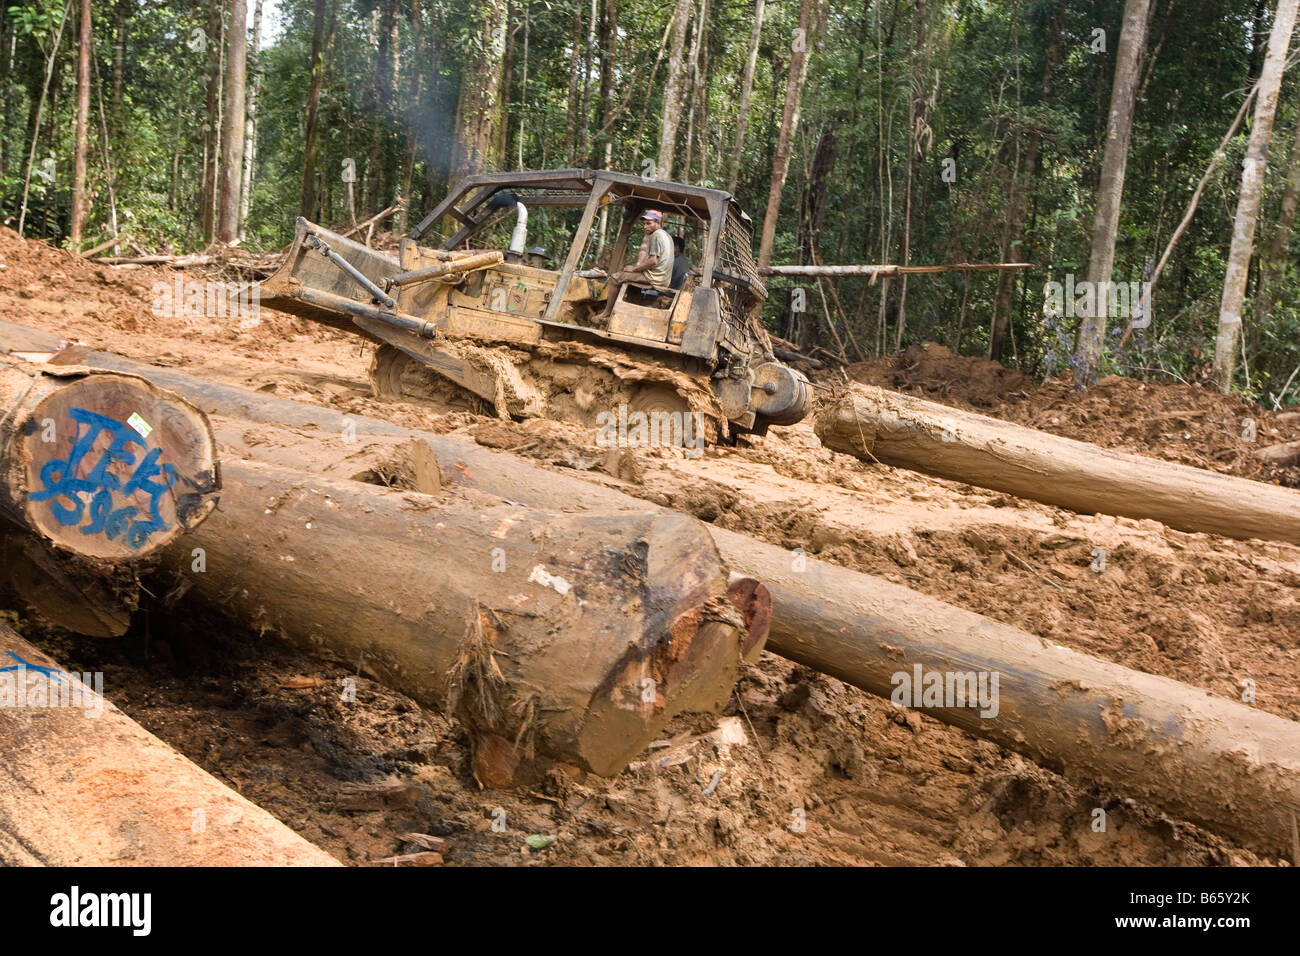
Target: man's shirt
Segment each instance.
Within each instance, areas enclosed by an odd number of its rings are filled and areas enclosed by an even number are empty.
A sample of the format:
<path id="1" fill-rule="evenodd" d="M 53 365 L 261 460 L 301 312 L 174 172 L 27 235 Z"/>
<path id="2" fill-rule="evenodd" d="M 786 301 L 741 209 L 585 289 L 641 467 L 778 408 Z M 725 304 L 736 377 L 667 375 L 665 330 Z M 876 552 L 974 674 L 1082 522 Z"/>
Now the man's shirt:
<path id="1" fill-rule="evenodd" d="M 674 248 L 674 258 L 671 277 L 670 288 L 674 290 L 680 290 L 683 286 L 685 279 L 691 268 L 691 264 L 685 255 L 676 255 Z"/>
<path id="2" fill-rule="evenodd" d="M 646 282 L 658 289 L 665 289 L 669 288 L 673 267 L 674 245 L 668 233 L 662 227 L 657 229 L 647 237 L 642 246 L 640 258 L 644 259 L 651 255 L 657 256 L 657 264 L 645 270 L 643 274 Z"/>

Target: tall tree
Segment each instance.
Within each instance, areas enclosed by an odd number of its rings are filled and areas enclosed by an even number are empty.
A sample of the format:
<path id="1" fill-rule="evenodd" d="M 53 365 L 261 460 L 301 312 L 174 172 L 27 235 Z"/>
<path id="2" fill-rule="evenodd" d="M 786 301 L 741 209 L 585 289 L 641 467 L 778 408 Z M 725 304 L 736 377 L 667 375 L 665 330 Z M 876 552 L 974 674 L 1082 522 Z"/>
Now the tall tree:
<path id="1" fill-rule="evenodd" d="M 743 72 L 740 96 L 738 104 L 737 124 L 733 148 L 727 167 L 727 191 L 734 194 L 737 187 L 744 143 L 748 125 L 751 99 L 765 7 L 765 0 L 755 0 L 755 8 L 747 55 Z"/>
<path id="2" fill-rule="evenodd" d="M 231 0 L 225 77 L 218 221 L 216 238 L 222 243 L 232 243 L 237 239 L 239 231 L 240 192 L 242 177 L 245 127 L 247 32 L 247 0 Z"/>
<path id="3" fill-rule="evenodd" d="M 1242 168 L 1242 178 L 1228 258 L 1215 345 L 1213 380 L 1219 391 L 1228 392 L 1232 383 L 1242 322 L 1242 311 L 1270 139 L 1288 48 L 1297 17 L 1297 0 L 1279 0 L 1261 74 L 1251 134 Z"/>
<path id="4" fill-rule="evenodd" d="M 600 67 L 599 96 L 601 103 L 601 136 L 593 144 L 592 165 L 608 169 L 611 163 L 613 143 L 615 135 L 613 127 L 619 112 L 614 75 L 618 56 L 619 11 L 618 0 L 605 0 L 600 28 L 600 46 L 601 50 Z"/>
<path id="5" fill-rule="evenodd" d="M 406 233 L 411 205 L 419 121 L 424 84 L 425 50 L 421 0 L 411 0 L 411 21 L 414 61 L 407 78 L 408 84 L 406 115 L 407 122 L 406 137 L 400 188 L 400 194 L 405 202 L 398 215 L 397 232 Z"/>
<path id="6" fill-rule="evenodd" d="M 72 208 L 70 226 L 70 242 L 74 248 L 78 248 L 82 240 L 82 232 L 88 205 L 86 192 L 88 143 L 89 139 L 90 79 L 90 61 L 92 50 L 92 21 L 90 0 L 81 0 L 79 15 L 79 43 L 77 77 L 77 106 L 75 130 L 74 163 L 74 175 L 72 191 Z"/>
<path id="7" fill-rule="evenodd" d="M 299 209 L 302 216 L 313 221 L 317 214 L 316 164 L 317 158 L 319 113 L 324 70 L 323 51 L 327 13 L 326 9 L 328 0 L 315 0 L 313 15 L 313 34 L 310 59 L 310 77 L 308 93 Z"/>
<path id="8" fill-rule="evenodd" d="M 1014 175 L 1010 184 L 1010 195 L 999 254 L 1003 261 L 1023 261 L 1019 253 L 1025 238 L 1028 201 L 1032 188 L 1017 182 Z M 1011 317 L 1017 274 L 1010 270 L 1000 270 L 997 276 L 988 357 L 995 361 L 1001 361 L 1003 350 L 1011 325 Z M 1050 99 L 1054 76 L 1059 59 L 1061 33 L 1063 28 L 1065 11 L 1065 0 L 1057 0 L 1049 32 L 1046 60 L 1040 91 L 1043 100 Z M 1043 139 L 1041 126 L 1034 124 L 1029 131 L 1024 168 L 1031 179 L 1039 174 Z"/>
<path id="9" fill-rule="evenodd" d="M 453 135 L 450 178 L 452 183 L 495 166 L 501 158 L 493 156 L 495 124 L 501 120 L 498 100 L 504 52 L 507 13 L 505 0 L 485 0 L 471 9 L 472 40 L 464 51 L 462 76 Z"/>
<path id="10" fill-rule="evenodd" d="M 798 127 L 803 90 L 808 70 L 808 47 L 811 41 L 809 34 L 813 0 L 801 0 L 798 29 L 791 44 L 792 55 L 787 81 L 784 107 L 773 162 L 771 180 L 760 240 L 758 266 L 763 269 L 770 264 L 782 194 L 788 173 L 793 139 Z"/>
<path id="11" fill-rule="evenodd" d="M 256 156 L 257 122 L 257 101 L 261 78 L 260 57 L 261 49 L 261 25 L 264 0 L 255 0 L 251 45 L 248 58 L 249 66 L 244 149 L 239 220 L 240 226 L 240 238 L 243 239 L 251 202 L 254 164 Z"/>
<path id="12" fill-rule="evenodd" d="M 208 15 L 203 50 L 207 53 L 206 68 L 207 77 L 203 137 L 203 162 L 201 192 L 203 238 L 208 243 L 215 235 L 221 129 L 220 123 L 224 52 L 223 0 L 208 0 Z"/>
<path id="13" fill-rule="evenodd" d="M 1276 305 L 1275 287 L 1278 281 L 1285 273 L 1289 257 L 1290 244 L 1300 201 L 1300 115 L 1298 115 L 1294 140 L 1289 157 L 1287 178 L 1283 193 L 1278 217 L 1270 243 L 1261 265 L 1255 301 L 1258 303 L 1256 321 L 1262 325 L 1268 321 Z"/>
<path id="14" fill-rule="evenodd" d="M 687 76 L 684 60 L 685 44 L 693 0 L 677 0 L 673 15 L 673 30 L 668 63 L 668 74 L 664 89 L 664 97 L 658 153 L 655 166 L 655 176 L 661 179 L 672 179 L 678 129 L 681 119 L 684 102 Z"/>
<path id="15" fill-rule="evenodd" d="M 1107 288 L 1112 276 L 1116 240 L 1138 81 L 1146 42 L 1151 0 L 1125 0 L 1123 23 L 1118 44 L 1101 173 L 1091 237 L 1088 280 L 1094 290 Z M 1081 318 L 1074 355 L 1077 389 L 1088 388 L 1097 381 L 1103 348 L 1109 297 L 1097 293 L 1091 313 Z"/>

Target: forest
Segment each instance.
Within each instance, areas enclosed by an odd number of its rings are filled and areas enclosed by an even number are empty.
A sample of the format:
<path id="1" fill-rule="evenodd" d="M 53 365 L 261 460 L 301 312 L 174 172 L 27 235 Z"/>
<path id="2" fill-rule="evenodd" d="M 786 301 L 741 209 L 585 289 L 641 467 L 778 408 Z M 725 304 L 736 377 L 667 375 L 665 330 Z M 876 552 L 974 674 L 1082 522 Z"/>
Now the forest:
<path id="1" fill-rule="evenodd" d="M 11 230 L 77 251 L 193 252 L 221 242 L 264 253 L 284 248 L 299 214 L 332 227 L 386 215 L 381 228 L 402 234 L 461 177 L 486 170 L 601 167 L 730 191 L 753 219 L 759 265 L 1028 263 L 1028 268 L 990 272 L 954 270 L 895 278 L 771 279 L 764 323 L 795 346 L 863 362 L 925 341 L 996 360 L 1041 380 L 1072 374 L 1081 387 L 1113 374 L 1229 389 L 1272 408 L 1295 403 L 1300 392 L 1300 278 L 1290 252 L 1300 190 L 1300 89 L 1293 71 L 1296 0 L 682 0 L 100 0 L 32 0 L 6 7 L 0 29 L 0 217 Z"/>

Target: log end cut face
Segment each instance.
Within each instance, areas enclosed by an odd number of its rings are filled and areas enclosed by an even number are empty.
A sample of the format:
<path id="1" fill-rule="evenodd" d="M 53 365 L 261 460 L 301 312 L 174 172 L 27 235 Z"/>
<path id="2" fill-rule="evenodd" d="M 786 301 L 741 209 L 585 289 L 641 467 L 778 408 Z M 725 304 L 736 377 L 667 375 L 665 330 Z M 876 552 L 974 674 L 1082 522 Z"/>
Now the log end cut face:
<path id="1" fill-rule="evenodd" d="M 17 469 L 24 493 L 23 507 L 27 525 L 44 538 L 87 557 L 113 562 L 136 559 L 150 554 L 202 521 L 216 505 L 220 482 L 214 437 L 204 414 L 180 398 L 133 377 L 104 374 L 61 380 L 59 386 L 30 407 L 16 434 L 8 467 Z"/>
<path id="2" fill-rule="evenodd" d="M 626 650 L 591 699 L 578 736 L 577 749 L 584 767 L 605 777 L 618 773 L 657 736 L 671 719 L 680 713 L 717 711 L 730 699 L 743 659 L 761 652 L 771 600 L 762 586 L 741 586 L 735 596 L 744 598 L 740 608 L 729 595 L 729 578 L 705 527 L 695 519 L 678 515 L 657 516 L 624 560 L 624 567 L 641 589 L 643 614 L 641 634 Z M 747 624 L 756 623 L 752 637 Z"/>

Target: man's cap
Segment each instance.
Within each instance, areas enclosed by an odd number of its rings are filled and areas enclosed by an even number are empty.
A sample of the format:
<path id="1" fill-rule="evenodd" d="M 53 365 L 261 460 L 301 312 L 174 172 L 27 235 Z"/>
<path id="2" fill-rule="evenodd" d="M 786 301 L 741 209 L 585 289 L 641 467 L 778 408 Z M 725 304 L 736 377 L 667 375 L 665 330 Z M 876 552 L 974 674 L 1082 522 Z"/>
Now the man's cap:
<path id="1" fill-rule="evenodd" d="M 548 251 L 545 247 L 539 246 L 534 246 L 527 250 L 527 255 L 542 256 L 544 257 L 549 255 Z"/>
<path id="2" fill-rule="evenodd" d="M 647 209 L 640 218 L 643 220 L 647 220 L 662 223 L 663 219 L 663 214 L 661 211 L 652 209 Z"/>

